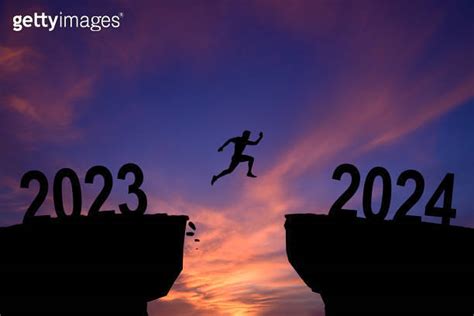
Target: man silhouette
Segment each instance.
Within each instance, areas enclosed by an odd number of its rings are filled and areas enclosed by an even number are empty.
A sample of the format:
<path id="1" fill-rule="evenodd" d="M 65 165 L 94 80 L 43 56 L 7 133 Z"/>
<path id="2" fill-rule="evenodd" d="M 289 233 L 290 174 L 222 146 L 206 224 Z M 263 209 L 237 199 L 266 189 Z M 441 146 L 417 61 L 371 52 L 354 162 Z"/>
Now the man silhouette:
<path id="1" fill-rule="evenodd" d="M 249 140 L 251 132 L 247 130 L 245 130 L 240 137 L 235 137 L 228 140 L 217 150 L 221 153 L 225 147 L 232 142 L 234 143 L 234 153 L 232 157 L 231 162 L 228 168 L 224 170 L 219 174 L 212 177 L 211 186 L 220 178 L 234 171 L 237 166 L 242 162 L 248 162 L 248 168 L 247 177 L 257 178 L 252 172 L 252 170 L 254 159 L 252 156 L 244 155 L 243 152 L 247 145 L 256 145 L 260 142 L 263 137 L 263 133 L 261 131 L 259 134 L 259 138 L 255 141 L 251 141 Z"/>

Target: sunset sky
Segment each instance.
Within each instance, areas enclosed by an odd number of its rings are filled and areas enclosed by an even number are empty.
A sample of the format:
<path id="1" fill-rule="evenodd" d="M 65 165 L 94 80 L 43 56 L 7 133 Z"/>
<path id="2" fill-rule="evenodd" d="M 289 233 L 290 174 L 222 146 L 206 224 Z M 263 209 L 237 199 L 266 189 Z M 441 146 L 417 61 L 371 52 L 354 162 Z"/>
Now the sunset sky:
<path id="1" fill-rule="evenodd" d="M 52 180 L 57 169 L 72 167 L 82 178 L 92 165 L 106 165 L 115 175 L 122 164 L 133 161 L 143 169 L 150 213 L 187 214 L 197 226 L 198 245 L 187 237 L 183 271 L 168 296 L 149 305 L 149 315 L 325 315 L 320 297 L 305 286 L 286 259 L 284 221 L 285 213 L 325 213 L 347 186 L 348 181 L 334 181 L 331 174 L 340 163 L 356 164 L 364 177 L 373 166 L 385 166 L 391 173 L 393 183 L 402 170 L 417 169 L 426 177 L 425 193 L 412 214 L 423 215 L 425 204 L 446 173 L 455 172 L 454 203 L 458 216 L 451 224 L 474 227 L 474 211 L 470 200 L 474 187 L 474 1 L 338 1 L 219 0 L 211 1 L 96 1 L 0 1 L 0 227 L 19 223 L 37 189 L 19 189 L 20 178 L 27 170 L 40 169 Z M 12 16 L 36 12 L 51 14 L 123 15 L 120 28 L 94 32 L 78 29 L 12 31 Z M 216 150 L 229 137 L 240 135 L 244 129 L 250 129 L 254 140 L 261 130 L 266 134 L 260 145 L 247 149 L 255 158 L 255 179 L 246 178 L 246 165 L 210 186 L 211 176 L 228 166 L 232 152 L 230 147 L 220 153 Z M 112 209 L 125 200 L 134 201 L 127 195 L 127 182 L 117 181 L 106 206 Z M 394 185 L 391 215 L 413 190 L 411 184 L 404 188 Z M 83 208 L 87 209 L 102 184 L 85 185 Z M 350 203 L 362 218 L 360 190 Z M 51 191 L 40 214 L 53 214 Z M 423 217 L 427 221 L 441 222 L 435 218 Z"/>

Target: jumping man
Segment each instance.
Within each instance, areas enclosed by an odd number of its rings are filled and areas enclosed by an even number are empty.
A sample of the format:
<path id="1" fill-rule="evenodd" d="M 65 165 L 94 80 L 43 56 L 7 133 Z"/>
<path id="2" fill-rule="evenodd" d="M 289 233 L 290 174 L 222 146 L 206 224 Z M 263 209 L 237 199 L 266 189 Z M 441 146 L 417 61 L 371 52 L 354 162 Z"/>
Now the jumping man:
<path id="1" fill-rule="evenodd" d="M 226 141 L 217 151 L 222 152 L 227 145 L 232 142 L 234 143 L 234 153 L 232 157 L 231 162 L 228 168 L 224 170 L 219 174 L 212 177 L 211 186 L 220 178 L 234 171 L 238 164 L 242 162 L 248 162 L 248 168 L 247 177 L 257 178 L 252 172 L 252 169 L 254 161 L 254 157 L 242 154 L 247 145 L 256 145 L 260 142 L 263 137 L 263 133 L 261 131 L 259 134 L 259 138 L 255 141 L 251 141 L 249 140 L 251 132 L 246 129 L 241 136 L 232 138 Z"/>

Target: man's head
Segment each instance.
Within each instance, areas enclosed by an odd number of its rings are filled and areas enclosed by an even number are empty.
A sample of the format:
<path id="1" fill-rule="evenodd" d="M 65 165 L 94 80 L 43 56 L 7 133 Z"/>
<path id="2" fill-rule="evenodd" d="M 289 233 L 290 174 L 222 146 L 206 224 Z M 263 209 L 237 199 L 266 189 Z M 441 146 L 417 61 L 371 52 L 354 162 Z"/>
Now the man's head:
<path id="1" fill-rule="evenodd" d="M 247 130 L 245 130 L 242 134 L 242 136 L 243 138 L 248 140 L 250 136 L 251 132 Z"/>

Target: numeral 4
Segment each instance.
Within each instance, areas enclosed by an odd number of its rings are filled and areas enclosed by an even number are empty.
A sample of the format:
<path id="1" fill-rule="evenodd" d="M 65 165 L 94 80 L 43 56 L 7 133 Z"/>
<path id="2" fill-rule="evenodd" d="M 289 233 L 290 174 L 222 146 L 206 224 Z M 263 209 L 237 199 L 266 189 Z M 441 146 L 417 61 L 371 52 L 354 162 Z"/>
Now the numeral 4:
<path id="1" fill-rule="evenodd" d="M 451 219 L 456 217 L 456 209 L 452 208 L 453 191 L 454 183 L 454 174 L 448 173 L 444 178 L 426 205 L 425 212 L 426 216 L 438 217 L 442 217 L 442 224 L 449 225 Z M 436 206 L 436 204 L 439 200 L 444 193 L 443 207 Z"/>

